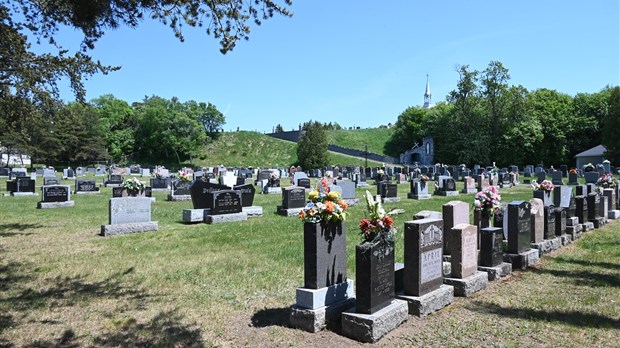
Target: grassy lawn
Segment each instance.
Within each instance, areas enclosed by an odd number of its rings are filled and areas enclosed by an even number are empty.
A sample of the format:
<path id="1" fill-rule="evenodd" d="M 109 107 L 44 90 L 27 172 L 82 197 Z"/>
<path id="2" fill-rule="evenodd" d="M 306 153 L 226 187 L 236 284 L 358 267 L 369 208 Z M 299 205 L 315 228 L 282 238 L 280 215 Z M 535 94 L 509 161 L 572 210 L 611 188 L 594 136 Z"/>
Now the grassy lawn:
<path id="1" fill-rule="evenodd" d="M 302 224 L 298 219 L 278 216 L 274 212 L 281 199 L 280 195 L 257 195 L 253 204 L 263 206 L 265 216 L 243 222 L 212 225 L 185 225 L 181 223 L 182 209 L 191 207 L 191 202 L 166 202 L 164 193 L 154 193 L 157 199 L 152 208 L 152 219 L 159 222 L 159 231 L 107 238 L 99 237 L 100 225 L 108 223 L 107 203 L 112 190 L 103 188 L 100 195 L 72 195 L 75 208 L 35 210 L 39 197 L 0 197 L 0 346 L 60 347 L 83 346 L 294 346 L 354 346 L 359 344 L 329 331 L 313 334 L 287 327 L 288 308 L 295 302 L 295 288 L 303 284 L 303 265 Z M 612 223 L 601 229 L 587 233 L 575 243 L 542 258 L 536 269 L 516 273 L 468 299 L 457 299 L 453 305 L 423 320 L 413 318 L 379 342 L 378 346 L 579 346 L 617 347 L 620 330 L 620 224 Z M 400 203 L 388 204 L 385 208 L 402 208 L 407 212 L 394 218 L 398 230 L 396 260 L 403 261 L 403 225 L 416 212 L 422 210 L 441 210 L 441 205 L 453 199 L 471 202 L 472 195 L 417 201 L 407 199 L 408 185 L 399 185 Z M 363 216 L 364 205 L 352 207 L 346 224 L 349 279 L 355 277 L 354 247 L 359 241 L 357 223 Z M 502 190 L 502 201 L 528 199 L 532 196 L 529 185 Z M 358 198 L 362 199 L 364 190 L 358 189 Z"/>
<path id="2" fill-rule="evenodd" d="M 365 150 L 365 146 L 368 145 L 368 151 L 373 153 L 380 154 L 384 154 L 384 145 L 389 139 L 393 132 L 393 129 L 383 128 L 370 128 L 372 129 L 341 130 L 327 131 L 328 144 L 334 144 L 348 148 L 360 150 Z"/>

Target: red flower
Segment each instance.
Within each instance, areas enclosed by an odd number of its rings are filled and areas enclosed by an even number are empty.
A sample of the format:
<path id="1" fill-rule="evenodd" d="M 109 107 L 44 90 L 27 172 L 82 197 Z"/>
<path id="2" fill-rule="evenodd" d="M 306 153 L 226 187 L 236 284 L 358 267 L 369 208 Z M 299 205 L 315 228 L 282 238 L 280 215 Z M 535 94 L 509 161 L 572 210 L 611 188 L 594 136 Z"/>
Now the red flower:
<path id="1" fill-rule="evenodd" d="M 359 226 L 362 231 L 368 231 L 370 227 L 370 221 L 368 219 L 364 218 L 365 219 L 360 220 L 360 222 Z"/>
<path id="2" fill-rule="evenodd" d="M 386 227 L 389 228 L 390 228 L 393 223 L 393 219 L 388 216 L 387 216 L 383 218 L 383 221 Z"/>

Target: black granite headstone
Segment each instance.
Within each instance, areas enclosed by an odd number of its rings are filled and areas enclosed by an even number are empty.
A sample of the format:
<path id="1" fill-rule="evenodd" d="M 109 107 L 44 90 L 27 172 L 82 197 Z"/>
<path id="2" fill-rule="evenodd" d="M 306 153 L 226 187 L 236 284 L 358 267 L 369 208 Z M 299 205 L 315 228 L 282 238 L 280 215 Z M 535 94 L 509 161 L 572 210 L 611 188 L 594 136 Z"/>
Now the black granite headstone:
<path id="1" fill-rule="evenodd" d="M 194 180 L 189 189 L 194 209 L 212 209 L 214 201 L 213 197 L 213 193 L 223 190 L 231 190 L 228 186 L 216 184 L 201 180 Z"/>
<path id="2" fill-rule="evenodd" d="M 96 180 L 90 180 L 78 179 L 76 182 L 76 192 L 91 192 L 98 191 L 98 188 L 96 184 Z"/>
<path id="3" fill-rule="evenodd" d="M 242 199 L 241 192 L 233 190 L 219 190 L 221 191 L 216 191 L 211 194 L 213 198 L 212 205 L 211 214 L 214 215 L 237 213 L 242 212 Z"/>
<path id="4" fill-rule="evenodd" d="M 390 304 L 395 295 L 394 251 L 394 242 L 380 242 L 378 243 L 366 243 L 356 246 L 356 310 L 358 313 L 371 314 L 385 307 Z"/>
<path id="5" fill-rule="evenodd" d="M 556 208 L 553 213 L 555 214 L 555 234 L 556 236 L 560 236 L 566 234 L 566 212 L 564 209 L 560 208 Z"/>
<path id="6" fill-rule="evenodd" d="M 151 178 L 150 181 L 150 186 L 154 189 L 167 189 L 169 184 L 169 178 Z"/>
<path id="7" fill-rule="evenodd" d="M 241 193 L 242 198 L 241 196 L 242 207 L 249 207 L 253 205 L 254 195 L 255 197 L 255 190 L 256 192 L 254 185 L 250 184 L 244 184 L 242 185 L 238 185 L 233 188 L 234 190 L 242 192 Z"/>
<path id="8" fill-rule="evenodd" d="M 503 232 L 501 228 L 493 227 L 487 227 L 480 230 L 481 239 L 480 244 L 480 265 L 486 267 L 493 267 L 497 266 L 503 262 L 503 253 L 502 249 L 503 239 Z"/>
<path id="9" fill-rule="evenodd" d="M 297 186 L 302 187 L 308 189 L 312 188 L 311 187 L 311 180 L 308 178 L 299 178 L 297 182 Z"/>
<path id="10" fill-rule="evenodd" d="M 585 196 L 579 195 L 575 197 L 575 216 L 577 217 L 580 224 L 583 224 L 588 221 L 588 211 L 587 202 L 585 198 Z"/>
<path id="11" fill-rule="evenodd" d="M 507 208 L 508 220 L 508 241 L 507 252 L 511 254 L 518 254 L 526 251 L 530 249 L 531 227 L 530 219 L 531 209 L 531 203 L 524 201 L 514 201 L 509 203 Z"/>
<path id="12" fill-rule="evenodd" d="M 318 289 L 345 282 L 347 278 L 346 237 L 345 224 L 341 222 L 330 222 L 308 223 L 304 223 L 304 288 Z"/>
<path id="13" fill-rule="evenodd" d="M 595 193 L 591 193 L 586 196 L 587 203 L 588 215 L 587 213 L 588 220 L 593 220 L 599 217 L 600 217 L 600 213 L 599 208 L 600 196 Z"/>
<path id="14" fill-rule="evenodd" d="M 172 195 L 178 196 L 185 195 L 190 195 L 191 193 L 190 191 L 191 181 L 184 181 L 178 180 L 173 182 L 172 189 Z"/>
<path id="15" fill-rule="evenodd" d="M 287 187 L 282 190 L 282 206 L 284 209 L 299 208 L 303 208 L 306 202 L 305 199 L 305 189 L 301 187 Z"/>
<path id="16" fill-rule="evenodd" d="M 53 185 L 49 186 L 43 186 L 42 191 L 42 202 L 67 202 L 69 199 L 69 186 L 63 185 Z"/>
<path id="17" fill-rule="evenodd" d="M 555 208 L 546 206 L 544 208 L 544 239 L 551 239 L 555 238 L 555 232 L 556 216 L 554 213 Z"/>
<path id="18" fill-rule="evenodd" d="M 429 219 L 431 218 L 405 222 L 404 249 L 404 265 L 405 263 L 404 291 L 406 295 L 415 296 L 421 296 L 437 289 L 443 284 L 443 221 L 440 219 Z"/>

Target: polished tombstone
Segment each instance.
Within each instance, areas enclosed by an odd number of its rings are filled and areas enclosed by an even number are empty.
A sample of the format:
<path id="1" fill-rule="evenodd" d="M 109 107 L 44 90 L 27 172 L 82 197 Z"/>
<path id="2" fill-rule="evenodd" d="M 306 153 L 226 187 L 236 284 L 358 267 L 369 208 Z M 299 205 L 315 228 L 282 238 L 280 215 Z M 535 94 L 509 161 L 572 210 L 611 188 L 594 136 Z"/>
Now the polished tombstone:
<path id="1" fill-rule="evenodd" d="M 539 253 L 537 249 L 531 249 L 530 245 L 531 233 L 531 224 L 530 220 L 531 210 L 531 203 L 524 201 L 513 201 L 507 205 L 507 227 L 508 231 L 507 236 L 508 241 L 507 246 L 507 250 L 504 256 L 504 261 L 512 264 L 513 269 L 524 269 L 531 266 L 538 261 Z"/>
<path id="2" fill-rule="evenodd" d="M 42 186 L 42 197 L 41 201 L 37 203 L 37 208 L 41 209 L 48 208 L 55 208 L 70 207 L 74 206 L 74 202 L 70 198 L 70 185 L 51 185 L 47 186 Z"/>
<path id="3" fill-rule="evenodd" d="M 290 186 L 282 189 L 282 204 L 277 207 L 277 214 L 284 216 L 297 216 L 304 207 L 306 203 L 305 190 L 303 187 Z"/>
<path id="4" fill-rule="evenodd" d="M 480 235 L 481 239 L 480 244 L 480 264 L 477 269 L 487 273 L 489 282 L 511 274 L 512 270 L 512 263 L 503 262 L 503 232 L 501 228 L 495 227 L 488 227 L 480 230 Z"/>
<path id="5" fill-rule="evenodd" d="M 233 187 L 234 190 L 242 192 L 241 193 L 242 210 L 250 217 L 258 217 L 263 216 L 263 208 L 260 206 L 253 206 L 256 189 L 253 184 L 241 184 Z"/>

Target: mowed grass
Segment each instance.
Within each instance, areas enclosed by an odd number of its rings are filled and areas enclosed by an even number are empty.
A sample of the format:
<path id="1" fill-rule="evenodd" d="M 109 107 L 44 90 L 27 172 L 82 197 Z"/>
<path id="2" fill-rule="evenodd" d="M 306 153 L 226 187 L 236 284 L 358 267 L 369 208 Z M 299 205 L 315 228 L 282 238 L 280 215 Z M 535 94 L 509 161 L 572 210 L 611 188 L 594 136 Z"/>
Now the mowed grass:
<path id="1" fill-rule="evenodd" d="M 248 131 L 222 133 L 218 139 L 207 145 L 201 155 L 194 159 L 194 164 L 205 166 L 216 166 L 221 164 L 225 164 L 229 166 L 246 167 L 288 167 L 297 161 L 296 143 L 270 137 L 261 133 Z M 343 165 L 361 166 L 365 165 L 364 159 L 352 157 L 330 152 L 328 160 L 331 165 Z M 376 163 L 369 160 L 369 164 Z"/>
<path id="2" fill-rule="evenodd" d="M 104 188 L 100 195 L 72 195 L 76 207 L 60 209 L 35 209 L 39 197 L 0 197 L 0 346 L 297 346 L 353 346 L 359 344 L 330 331 L 312 334 L 288 328 L 289 307 L 295 302 L 295 288 L 303 284 L 303 223 L 296 218 L 277 217 L 275 210 L 281 199 L 280 195 L 256 195 L 254 204 L 264 207 L 264 216 L 243 222 L 212 225 L 186 225 L 181 223 L 182 209 L 191 207 L 191 202 L 166 202 L 164 193 L 155 193 L 157 200 L 152 209 L 152 220 L 159 222 L 159 231 L 107 238 L 98 236 L 101 224 L 107 224 L 110 190 Z M 620 306 L 620 224 L 612 223 L 602 229 L 587 233 L 577 242 L 543 258 L 536 269 L 516 273 L 468 299 L 457 299 L 453 305 L 423 320 L 413 318 L 379 342 L 378 346 L 618 346 Z M 472 194 L 418 201 L 407 200 L 408 185 L 399 185 L 400 203 L 386 204 L 386 209 L 401 208 L 407 212 L 394 218 L 398 228 L 396 260 L 403 262 L 403 224 L 420 210 L 441 210 L 441 205 L 455 199 L 471 202 Z M 346 225 L 349 278 L 355 279 L 355 246 L 359 241 L 357 222 L 365 215 L 362 204 L 351 208 Z M 532 195 L 528 184 L 501 190 L 503 201 L 529 199 Z M 358 189 L 357 194 L 361 200 L 365 189 Z"/>
<path id="3" fill-rule="evenodd" d="M 383 128 L 370 128 L 368 129 L 342 130 L 327 131 L 328 144 L 334 144 L 348 148 L 360 150 L 365 150 L 365 146 L 368 145 L 368 151 L 377 154 L 384 154 L 384 148 L 385 144 L 389 139 L 393 133 L 393 129 Z"/>

